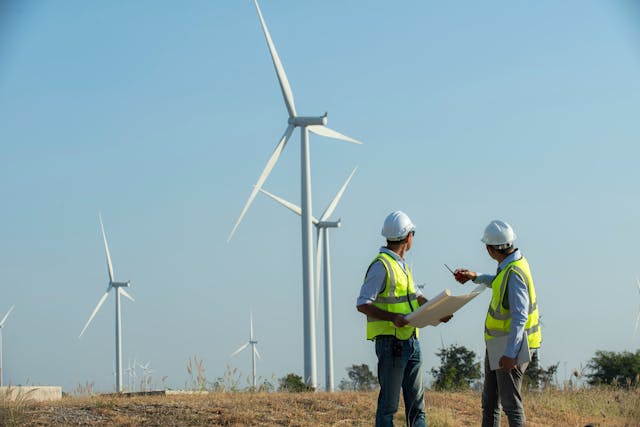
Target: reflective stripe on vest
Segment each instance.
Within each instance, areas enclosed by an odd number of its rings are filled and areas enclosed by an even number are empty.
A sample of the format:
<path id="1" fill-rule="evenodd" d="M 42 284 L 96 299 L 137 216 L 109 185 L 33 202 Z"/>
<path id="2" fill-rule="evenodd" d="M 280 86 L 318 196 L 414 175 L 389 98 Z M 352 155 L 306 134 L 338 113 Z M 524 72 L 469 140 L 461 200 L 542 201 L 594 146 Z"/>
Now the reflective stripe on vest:
<path id="1" fill-rule="evenodd" d="M 379 293 L 373 303 L 373 305 L 383 310 L 394 313 L 407 314 L 413 311 L 418 305 L 412 275 L 407 266 L 406 273 L 394 258 L 381 251 L 371 264 L 377 262 L 381 262 L 385 269 L 386 273 L 385 286 L 382 292 Z M 374 318 L 367 316 L 367 339 L 373 339 L 377 336 L 382 335 L 391 335 L 403 340 L 409 339 L 413 334 L 417 337 L 418 333 L 416 328 L 409 326 L 405 326 L 401 328 L 396 327 L 393 322 Z"/>
<path id="2" fill-rule="evenodd" d="M 530 348 L 539 348 L 541 343 L 542 337 L 539 322 L 539 316 L 537 300 L 535 290 L 528 263 L 524 257 L 507 265 L 494 279 L 492 283 L 492 298 L 489 306 L 485 323 L 485 340 L 489 340 L 495 337 L 504 336 L 509 334 L 511 323 L 511 311 L 503 306 L 504 298 L 510 274 L 517 274 L 525 284 L 527 288 L 529 296 L 529 303 L 527 320 L 525 324 L 525 331 L 526 331 Z"/>
<path id="3" fill-rule="evenodd" d="M 498 337 L 505 336 L 509 334 L 509 331 L 491 330 L 490 330 L 485 327 L 485 334 L 487 334 L 493 337 Z M 539 324 L 527 329 L 524 330 L 526 331 L 528 335 L 530 335 L 534 334 L 540 330 L 540 326 Z"/>

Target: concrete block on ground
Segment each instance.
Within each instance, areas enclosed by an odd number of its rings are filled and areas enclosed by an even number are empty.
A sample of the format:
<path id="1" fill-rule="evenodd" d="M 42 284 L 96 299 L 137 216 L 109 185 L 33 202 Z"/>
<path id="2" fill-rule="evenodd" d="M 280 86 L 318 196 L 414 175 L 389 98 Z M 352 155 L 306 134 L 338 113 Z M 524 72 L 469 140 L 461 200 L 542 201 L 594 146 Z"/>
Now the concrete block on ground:
<path id="1" fill-rule="evenodd" d="M 42 401 L 54 401 L 62 399 L 62 387 L 58 386 L 4 386 L 0 388 L 0 399 L 33 401 L 39 402 Z"/>

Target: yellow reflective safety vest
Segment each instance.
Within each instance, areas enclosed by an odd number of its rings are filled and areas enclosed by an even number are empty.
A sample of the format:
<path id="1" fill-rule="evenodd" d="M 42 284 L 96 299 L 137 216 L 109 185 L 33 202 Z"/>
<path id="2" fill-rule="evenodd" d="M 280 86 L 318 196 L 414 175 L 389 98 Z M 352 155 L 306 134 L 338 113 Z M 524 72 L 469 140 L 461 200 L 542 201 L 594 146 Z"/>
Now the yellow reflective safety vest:
<path id="1" fill-rule="evenodd" d="M 386 253 L 382 252 L 372 261 L 371 265 L 376 262 L 381 262 L 386 271 L 386 282 L 383 291 L 379 293 L 373 303 L 373 305 L 383 310 L 394 313 L 408 314 L 417 309 L 419 305 L 415 289 L 412 275 L 409 269 L 405 264 L 406 272 L 393 257 Z M 382 320 L 367 316 L 367 339 L 372 340 L 377 336 L 382 335 L 390 335 L 402 340 L 406 340 L 413 336 L 418 337 L 418 329 L 409 325 L 399 328 L 394 325 L 391 321 Z"/>
<path id="2" fill-rule="evenodd" d="M 539 321 L 539 316 L 538 307 L 535 289 L 528 262 L 523 257 L 518 260 L 512 262 L 506 265 L 504 269 L 494 278 L 491 284 L 492 288 L 492 297 L 486 318 L 485 325 L 485 342 L 495 337 L 508 335 L 510 330 L 511 322 L 511 313 L 509 309 L 505 308 L 503 304 L 510 274 L 517 274 L 526 285 L 528 290 L 529 300 L 528 316 L 525 325 L 525 330 L 527 333 L 529 348 L 539 348 L 542 340 L 542 336 Z"/>

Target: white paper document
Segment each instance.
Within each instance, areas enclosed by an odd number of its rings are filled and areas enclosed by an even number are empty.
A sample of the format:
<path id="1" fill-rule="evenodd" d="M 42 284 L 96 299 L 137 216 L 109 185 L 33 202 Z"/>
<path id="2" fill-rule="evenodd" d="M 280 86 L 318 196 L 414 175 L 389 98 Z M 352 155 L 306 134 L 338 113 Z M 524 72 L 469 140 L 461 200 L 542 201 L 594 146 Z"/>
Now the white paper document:
<path id="1" fill-rule="evenodd" d="M 505 353 L 508 336 L 495 337 L 487 341 L 486 340 L 487 353 L 489 360 L 489 365 L 491 370 L 495 370 L 499 369 L 499 360 Z M 531 361 L 531 356 L 526 332 L 520 349 L 520 350 L 517 356 L 517 365 L 527 363 Z"/>
<path id="2" fill-rule="evenodd" d="M 439 324 L 441 319 L 454 313 L 482 292 L 487 287 L 484 285 L 479 285 L 470 293 L 456 296 L 452 295 L 450 290 L 446 289 L 438 295 L 430 300 L 425 304 L 421 306 L 415 311 L 405 316 L 411 326 L 422 328 L 428 325 L 435 326 Z"/>

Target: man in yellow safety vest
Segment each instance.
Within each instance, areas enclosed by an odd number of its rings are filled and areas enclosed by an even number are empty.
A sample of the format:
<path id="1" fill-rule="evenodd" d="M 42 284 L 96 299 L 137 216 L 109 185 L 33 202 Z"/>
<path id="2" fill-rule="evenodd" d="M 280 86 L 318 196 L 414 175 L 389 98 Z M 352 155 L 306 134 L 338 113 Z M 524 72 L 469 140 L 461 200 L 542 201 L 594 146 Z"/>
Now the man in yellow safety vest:
<path id="1" fill-rule="evenodd" d="M 482 427 L 500 426 L 501 405 L 508 419 L 510 427 L 525 426 L 525 417 L 521 391 L 522 378 L 527 367 L 529 357 L 517 359 L 525 339 L 530 351 L 539 348 L 542 340 L 537 300 L 534 284 L 528 262 L 513 244 L 516 236 L 511 226 L 504 221 L 494 220 L 485 229 L 482 241 L 486 246 L 489 256 L 499 264 L 496 275 L 481 274 L 465 269 L 457 269 L 454 273 L 456 280 L 463 284 L 469 280 L 483 284 L 492 289 L 492 296 L 485 322 L 485 339 L 488 347 L 491 340 L 506 336 L 506 346 L 499 360 L 498 369 L 491 370 L 488 353 L 485 354 L 485 378 L 482 399 L 483 416 Z"/>
<path id="2" fill-rule="evenodd" d="M 375 341 L 375 349 L 378 360 L 377 372 L 380 389 L 376 414 L 376 427 L 393 426 L 393 418 L 398 408 L 400 392 L 402 388 L 405 407 L 406 425 L 416 427 L 426 426 L 426 419 L 424 409 L 424 388 L 422 380 L 422 359 L 418 338 L 418 330 L 409 324 L 404 317 L 428 301 L 415 286 L 412 274 L 404 259 L 405 253 L 411 248 L 415 233 L 415 226 L 407 215 L 401 211 L 395 211 L 388 215 L 384 222 L 381 234 L 385 237 L 387 243 L 369 266 L 357 302 L 357 310 L 367 316 L 367 339 Z M 441 319 L 446 322 L 451 316 Z"/>

